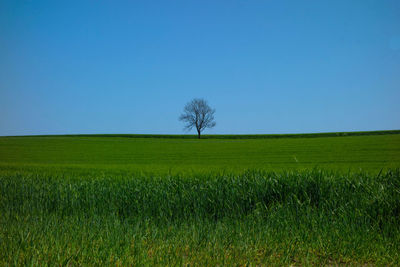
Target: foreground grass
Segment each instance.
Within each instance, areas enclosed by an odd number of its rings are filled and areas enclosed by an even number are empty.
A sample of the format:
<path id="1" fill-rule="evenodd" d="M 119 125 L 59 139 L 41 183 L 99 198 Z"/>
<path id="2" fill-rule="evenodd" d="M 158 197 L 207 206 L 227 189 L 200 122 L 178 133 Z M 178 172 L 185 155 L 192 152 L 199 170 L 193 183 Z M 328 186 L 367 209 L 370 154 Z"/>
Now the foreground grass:
<path id="1" fill-rule="evenodd" d="M 190 264 L 205 265 L 228 264 L 232 265 L 259 264 L 373 264 L 382 265 L 398 263 L 400 258 L 400 173 L 398 169 L 371 175 L 365 172 L 350 172 L 346 173 L 316 170 L 310 171 L 276 172 L 250 171 L 241 173 L 200 175 L 131 176 L 127 173 L 80 173 L 76 177 L 73 172 L 50 173 L 4 170 L 0 172 L 0 265 L 42 264 L 94 264 L 173 265 Z"/>
<path id="2" fill-rule="evenodd" d="M 168 138 L 131 138 L 112 136 L 0 137 L 0 265 L 212 265 L 268 265 L 363 264 L 384 265 L 397 264 L 400 259 L 400 173 L 400 135 L 395 132 L 380 132 L 369 135 L 332 137 L 314 136 L 297 136 L 290 138 L 263 137 L 259 139 L 232 139 L 228 136 L 203 140 Z"/>

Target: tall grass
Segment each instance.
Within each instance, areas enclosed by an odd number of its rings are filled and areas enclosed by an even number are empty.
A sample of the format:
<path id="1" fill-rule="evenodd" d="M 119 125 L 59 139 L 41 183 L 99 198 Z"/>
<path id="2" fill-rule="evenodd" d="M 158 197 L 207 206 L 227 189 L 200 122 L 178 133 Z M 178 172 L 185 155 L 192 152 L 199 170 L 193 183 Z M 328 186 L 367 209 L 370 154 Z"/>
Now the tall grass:
<path id="1" fill-rule="evenodd" d="M 363 172 L 346 174 L 316 170 L 311 171 L 281 172 L 248 171 L 241 174 L 180 175 L 148 176 L 130 176 L 126 174 L 76 176 L 66 173 L 55 174 L 2 172 L 0 176 L 0 264 L 89 264 L 167 264 L 171 265 L 192 263 L 213 265 L 218 264 L 325 264 L 338 263 L 359 264 L 363 263 L 392 264 L 400 260 L 400 170 L 389 170 L 374 176 Z"/>

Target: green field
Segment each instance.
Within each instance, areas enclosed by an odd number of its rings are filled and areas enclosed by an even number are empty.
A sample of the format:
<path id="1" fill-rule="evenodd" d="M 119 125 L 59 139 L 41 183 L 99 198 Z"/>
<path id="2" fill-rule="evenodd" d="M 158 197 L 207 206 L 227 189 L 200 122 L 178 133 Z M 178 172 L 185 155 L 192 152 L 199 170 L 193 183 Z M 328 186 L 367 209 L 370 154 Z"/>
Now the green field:
<path id="1" fill-rule="evenodd" d="M 0 265 L 147 265 L 309 265 L 321 264 L 372 265 L 396 265 L 400 259 L 400 133 L 388 132 L 273 136 L 209 136 L 202 140 L 186 137 L 160 136 L 64 136 L 0 137 Z"/>
<path id="2" fill-rule="evenodd" d="M 203 140 L 191 139 L 149 138 L 104 137 L 6 137 L 0 138 L 0 166 L 14 166 L 18 168 L 31 166 L 48 168 L 61 167 L 75 168 L 111 169 L 163 173 L 214 171 L 240 172 L 247 169 L 280 170 L 313 168 L 317 167 L 334 170 L 359 170 L 378 171 L 382 168 L 393 167 L 398 167 L 400 159 L 400 134 L 312 138 L 270 138 L 248 139 L 207 139 Z"/>

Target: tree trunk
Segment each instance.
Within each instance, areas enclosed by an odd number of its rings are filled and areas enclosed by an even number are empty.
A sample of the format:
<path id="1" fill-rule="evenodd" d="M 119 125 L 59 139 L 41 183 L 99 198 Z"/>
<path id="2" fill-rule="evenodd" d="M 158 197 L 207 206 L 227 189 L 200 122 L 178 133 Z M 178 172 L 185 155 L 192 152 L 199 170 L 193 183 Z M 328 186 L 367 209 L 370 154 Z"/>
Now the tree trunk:
<path id="1" fill-rule="evenodd" d="M 198 139 L 202 138 L 200 136 L 201 133 L 200 130 L 197 130 L 198 134 Z"/>

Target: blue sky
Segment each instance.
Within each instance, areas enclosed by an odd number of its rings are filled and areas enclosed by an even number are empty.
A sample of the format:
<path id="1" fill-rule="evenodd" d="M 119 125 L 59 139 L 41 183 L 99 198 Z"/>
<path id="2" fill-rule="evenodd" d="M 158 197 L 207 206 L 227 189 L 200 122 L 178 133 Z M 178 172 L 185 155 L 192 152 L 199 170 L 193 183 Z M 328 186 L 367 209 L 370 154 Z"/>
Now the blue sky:
<path id="1" fill-rule="evenodd" d="M 375 0 L 343 1 L 118 1 L 15 1 L 1 0 L 0 6 L 0 135 L 95 133 L 132 133 L 183 134 L 183 123 L 177 120 L 186 103 L 196 97 L 205 98 L 216 111 L 217 127 L 204 133 L 230 134 L 257 133 L 284 133 L 400 129 L 400 1 Z"/>

